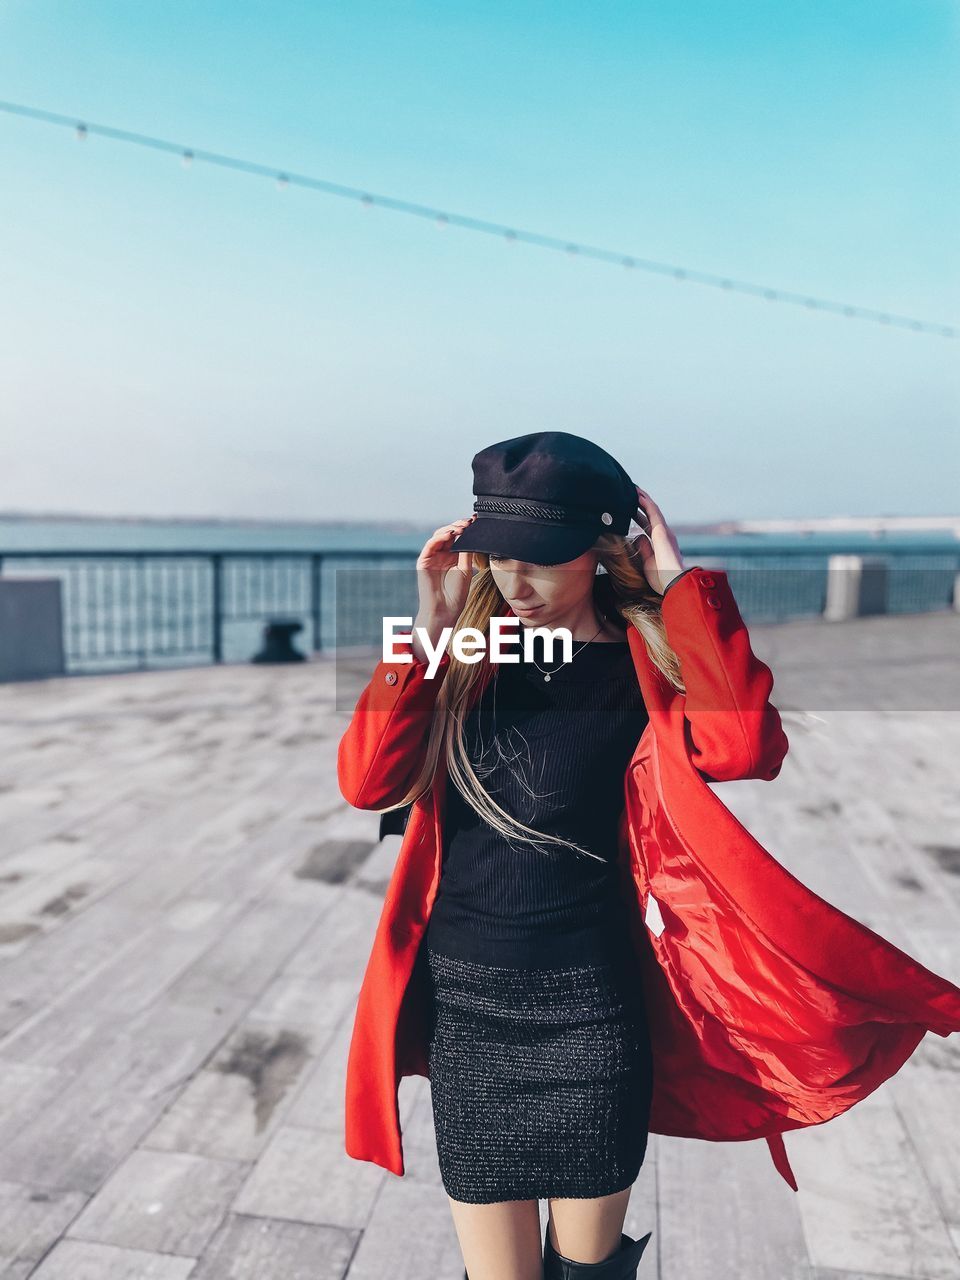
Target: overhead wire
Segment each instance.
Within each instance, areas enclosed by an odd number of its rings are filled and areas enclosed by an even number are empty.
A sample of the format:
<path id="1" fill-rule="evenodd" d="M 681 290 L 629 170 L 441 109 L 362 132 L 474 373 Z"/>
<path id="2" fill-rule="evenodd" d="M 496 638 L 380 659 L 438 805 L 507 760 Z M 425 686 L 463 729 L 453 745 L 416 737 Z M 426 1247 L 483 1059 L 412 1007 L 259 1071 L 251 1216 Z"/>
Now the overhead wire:
<path id="1" fill-rule="evenodd" d="M 686 282 L 758 297 L 768 302 L 781 302 L 814 310 L 948 338 L 957 337 L 957 327 L 760 284 L 535 232 L 337 183 L 330 180 L 107 125 L 99 124 L 14 102 L 0 101 L 0 112 L 74 130 L 78 139 L 84 140 L 92 134 L 112 140 L 178 155 L 185 167 L 200 162 L 274 180 L 281 188 L 295 186 L 385 209 L 432 220 L 440 227 L 452 226 L 497 236 L 509 243 L 522 243 L 667 277 L 679 282 Z"/>

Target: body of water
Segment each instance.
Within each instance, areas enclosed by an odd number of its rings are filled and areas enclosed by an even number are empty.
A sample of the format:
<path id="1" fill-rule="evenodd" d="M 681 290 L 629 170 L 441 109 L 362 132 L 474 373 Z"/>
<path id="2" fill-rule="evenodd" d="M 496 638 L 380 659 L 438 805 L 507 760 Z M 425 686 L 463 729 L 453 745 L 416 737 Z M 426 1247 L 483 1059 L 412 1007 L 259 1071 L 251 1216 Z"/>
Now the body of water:
<path id="1" fill-rule="evenodd" d="M 266 551 L 334 552 L 397 550 L 419 551 L 434 528 L 410 529 L 388 524 L 358 524 L 353 526 L 205 521 L 120 520 L 78 521 L 59 519 L 12 520 L 0 518 L 0 557 L 32 551 L 195 551 L 218 552 Z M 789 552 L 804 549 L 816 555 L 834 553 L 960 552 L 960 540 L 946 532 L 895 533 L 872 536 L 859 533 L 764 534 L 715 535 L 678 533 L 678 540 L 686 561 L 693 556 Z"/>

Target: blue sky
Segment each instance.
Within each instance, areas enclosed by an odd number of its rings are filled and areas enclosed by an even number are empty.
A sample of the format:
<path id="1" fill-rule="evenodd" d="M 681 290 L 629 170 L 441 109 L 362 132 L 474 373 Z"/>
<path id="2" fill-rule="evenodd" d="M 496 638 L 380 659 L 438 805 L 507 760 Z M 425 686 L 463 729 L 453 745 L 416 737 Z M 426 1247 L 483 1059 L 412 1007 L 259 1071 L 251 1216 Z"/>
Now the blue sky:
<path id="1" fill-rule="evenodd" d="M 0 509 L 122 514 L 415 519 L 433 526 L 471 511 L 471 456 L 490 442 L 546 428 L 584 434 L 609 449 L 673 519 L 956 512 L 960 460 L 958 342 L 658 278 L 375 209 L 101 139 L 0 114 Z M 777 3 L 395 3 L 62 3 L 10 0 L 0 8 L 0 98 L 235 155 L 429 205 L 697 269 L 943 323 L 960 322 L 960 6 L 943 0 Z"/>

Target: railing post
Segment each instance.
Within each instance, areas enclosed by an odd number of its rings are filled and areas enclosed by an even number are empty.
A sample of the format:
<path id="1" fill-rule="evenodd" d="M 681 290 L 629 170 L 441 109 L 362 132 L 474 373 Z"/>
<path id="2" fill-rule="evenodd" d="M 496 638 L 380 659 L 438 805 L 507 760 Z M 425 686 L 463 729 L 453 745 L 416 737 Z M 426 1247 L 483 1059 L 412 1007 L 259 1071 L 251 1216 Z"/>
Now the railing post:
<path id="1" fill-rule="evenodd" d="M 137 556 L 134 561 L 136 569 L 136 627 L 138 662 L 140 670 L 146 670 L 147 665 L 148 624 L 147 619 L 147 585 L 146 581 L 147 565 L 146 556 Z"/>
<path id="2" fill-rule="evenodd" d="M 311 558 L 311 611 L 313 631 L 313 652 L 320 652 L 322 647 L 321 624 L 321 580 L 323 556 L 319 554 L 313 554 Z"/>
<path id="3" fill-rule="evenodd" d="M 211 556 L 212 570 L 212 655 L 214 663 L 223 663 L 223 638 L 222 629 L 223 621 L 222 598 L 222 564 L 223 558 L 221 554 L 215 553 Z"/>

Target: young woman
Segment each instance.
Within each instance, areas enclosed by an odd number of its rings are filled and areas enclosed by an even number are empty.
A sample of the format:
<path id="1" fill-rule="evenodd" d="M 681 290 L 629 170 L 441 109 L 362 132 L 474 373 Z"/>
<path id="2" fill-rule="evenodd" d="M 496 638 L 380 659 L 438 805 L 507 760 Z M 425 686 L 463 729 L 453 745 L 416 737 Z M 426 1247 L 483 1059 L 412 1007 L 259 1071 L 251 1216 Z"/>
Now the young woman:
<path id="1" fill-rule="evenodd" d="M 648 720 L 626 637 L 627 623 L 638 626 L 667 679 L 682 688 L 677 660 L 667 643 L 658 613 L 659 599 L 685 571 L 677 540 L 656 504 L 603 449 L 577 437 L 547 432 L 494 446 L 474 459 L 475 489 L 488 500 L 512 489 L 561 513 L 489 511 L 436 530 L 417 561 L 420 607 L 414 623 L 413 657 L 426 662 L 425 632 L 435 652 L 446 626 L 487 628 L 491 618 L 513 610 L 523 628 L 570 630 L 572 658 L 548 657 L 540 634 L 528 659 L 513 663 L 490 664 L 485 689 L 467 716 L 461 716 L 471 683 L 484 677 L 479 667 L 462 667 L 446 686 L 448 746 L 443 868 L 424 943 L 430 969 L 429 1072 L 440 1168 L 470 1280 L 538 1280 L 542 1276 L 633 1277 L 650 1233 L 637 1242 L 621 1233 L 630 1193 L 644 1159 L 653 1079 L 649 1035 L 618 871 L 618 832 L 623 806 L 623 775 Z M 541 1249 L 539 1199 L 549 1202 L 549 1227 Z M 631 541 L 626 536 L 635 515 L 649 530 Z"/>
<path id="2" fill-rule="evenodd" d="M 770 695 L 773 677 L 754 653 L 722 572 L 686 566 L 660 507 L 604 450 L 579 437 L 552 431 L 501 442 L 474 457 L 475 513 L 435 531 L 417 561 L 420 600 L 407 668 L 381 660 L 340 744 L 337 776 L 348 801 L 383 812 L 413 806 L 358 1003 L 347 1077 L 347 1152 L 402 1174 L 395 1088 L 404 1073 L 429 1076 L 440 1169 L 470 1280 L 633 1280 L 650 1233 L 635 1241 L 621 1231 L 650 1131 L 718 1139 L 766 1136 L 779 1172 L 795 1187 L 779 1134 L 839 1114 L 897 1069 L 929 1027 L 943 1035 L 960 1028 L 960 992 L 792 880 L 719 804 L 706 781 L 776 777 L 789 745 Z M 516 663 L 454 661 L 448 644 L 432 681 L 426 667 L 454 627 L 488 638 L 493 619 L 512 616 L 535 643 Z M 569 630 L 571 654 L 547 653 L 540 628 Z M 538 1202 L 550 1205 L 546 1238 L 541 1247 Z M 723 948 L 756 971 L 732 974 Z"/>

